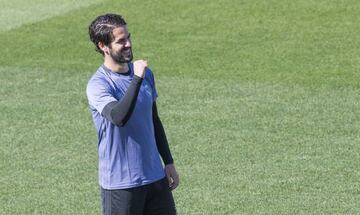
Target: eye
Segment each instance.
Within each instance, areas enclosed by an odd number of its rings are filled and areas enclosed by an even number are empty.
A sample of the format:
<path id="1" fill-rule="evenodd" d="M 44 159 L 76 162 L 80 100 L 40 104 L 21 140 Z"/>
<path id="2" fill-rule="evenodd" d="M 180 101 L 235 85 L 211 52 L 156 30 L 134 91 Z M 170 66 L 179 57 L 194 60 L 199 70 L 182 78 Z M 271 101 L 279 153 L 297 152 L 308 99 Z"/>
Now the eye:
<path id="1" fill-rule="evenodd" d="M 120 39 L 116 42 L 119 44 L 124 44 L 128 41 L 126 40 L 129 40 L 131 36 L 130 32 L 127 37 L 127 38 Z"/>
<path id="2" fill-rule="evenodd" d="M 127 41 L 124 39 L 120 39 L 120 41 L 119 39 L 117 43 L 119 44 L 123 44 Z"/>

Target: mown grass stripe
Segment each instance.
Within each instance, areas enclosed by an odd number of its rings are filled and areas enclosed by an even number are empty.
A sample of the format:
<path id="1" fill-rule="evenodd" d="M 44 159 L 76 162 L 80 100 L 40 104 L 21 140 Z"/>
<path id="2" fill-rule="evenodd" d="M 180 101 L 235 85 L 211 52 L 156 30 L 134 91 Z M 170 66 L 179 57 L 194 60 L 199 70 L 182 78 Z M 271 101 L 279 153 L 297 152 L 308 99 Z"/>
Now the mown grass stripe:
<path id="1" fill-rule="evenodd" d="M 25 24 L 34 23 L 56 16 L 59 16 L 70 11 L 77 10 L 81 8 L 102 2 L 99 0 L 79 0 L 75 1 L 71 0 L 30 0 L 32 1 L 14 0 L 10 1 L 4 0 L 0 0 L 0 32 L 7 31 L 12 29 L 17 28 Z"/>

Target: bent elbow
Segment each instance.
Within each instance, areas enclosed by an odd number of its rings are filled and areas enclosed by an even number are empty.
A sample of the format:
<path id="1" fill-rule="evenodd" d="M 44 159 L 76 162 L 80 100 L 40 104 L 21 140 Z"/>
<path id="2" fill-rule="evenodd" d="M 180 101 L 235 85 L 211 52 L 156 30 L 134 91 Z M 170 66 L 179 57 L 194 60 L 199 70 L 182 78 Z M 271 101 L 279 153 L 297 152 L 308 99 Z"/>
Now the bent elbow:
<path id="1" fill-rule="evenodd" d="M 123 117 L 119 116 L 119 114 L 115 113 L 117 112 L 112 110 L 110 113 L 110 121 L 115 125 L 121 127 L 123 127 L 125 124 Z"/>
<path id="2" fill-rule="evenodd" d="M 121 121 L 113 120 L 111 122 L 115 125 L 119 127 L 124 127 L 125 125 L 126 124 Z"/>

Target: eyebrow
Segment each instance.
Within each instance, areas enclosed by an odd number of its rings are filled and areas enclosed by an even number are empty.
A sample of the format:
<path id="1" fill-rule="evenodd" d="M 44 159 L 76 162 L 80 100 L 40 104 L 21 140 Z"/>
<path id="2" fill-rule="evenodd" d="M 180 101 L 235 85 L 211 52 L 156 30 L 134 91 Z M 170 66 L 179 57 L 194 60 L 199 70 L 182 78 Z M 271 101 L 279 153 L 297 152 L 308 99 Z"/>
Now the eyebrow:
<path id="1" fill-rule="evenodd" d="M 121 42 L 125 40 L 125 38 L 121 38 L 117 40 L 117 43 Z M 130 38 L 131 34 L 132 33 L 128 33 L 127 39 L 128 38 Z"/>

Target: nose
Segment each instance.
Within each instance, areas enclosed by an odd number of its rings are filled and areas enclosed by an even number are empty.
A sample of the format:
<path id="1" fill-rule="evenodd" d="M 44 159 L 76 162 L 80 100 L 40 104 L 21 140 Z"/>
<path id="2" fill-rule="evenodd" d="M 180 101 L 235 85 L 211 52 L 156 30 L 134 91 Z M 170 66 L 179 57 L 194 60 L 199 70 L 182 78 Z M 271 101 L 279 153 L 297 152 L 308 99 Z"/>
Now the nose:
<path id="1" fill-rule="evenodd" d="M 125 44 L 125 47 L 128 47 L 126 48 L 131 47 L 131 41 L 132 40 L 128 39 Z"/>

